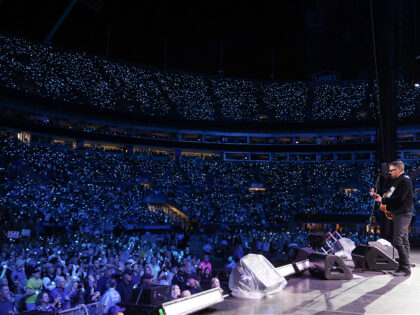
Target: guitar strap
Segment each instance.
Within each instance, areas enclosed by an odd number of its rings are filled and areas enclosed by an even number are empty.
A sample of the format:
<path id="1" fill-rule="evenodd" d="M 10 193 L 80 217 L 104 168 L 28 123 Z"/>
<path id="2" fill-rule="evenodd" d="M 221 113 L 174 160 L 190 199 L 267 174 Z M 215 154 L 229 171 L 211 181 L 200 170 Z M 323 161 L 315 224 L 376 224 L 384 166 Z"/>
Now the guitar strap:
<path id="1" fill-rule="evenodd" d="M 397 178 L 391 187 L 385 195 L 386 198 L 390 198 L 394 192 L 396 188 L 402 180 L 404 178 L 410 178 L 404 173 Z"/>
<path id="2" fill-rule="evenodd" d="M 392 186 L 387 192 L 386 194 L 385 192 L 385 197 L 390 198 L 395 190 L 395 186 Z"/>

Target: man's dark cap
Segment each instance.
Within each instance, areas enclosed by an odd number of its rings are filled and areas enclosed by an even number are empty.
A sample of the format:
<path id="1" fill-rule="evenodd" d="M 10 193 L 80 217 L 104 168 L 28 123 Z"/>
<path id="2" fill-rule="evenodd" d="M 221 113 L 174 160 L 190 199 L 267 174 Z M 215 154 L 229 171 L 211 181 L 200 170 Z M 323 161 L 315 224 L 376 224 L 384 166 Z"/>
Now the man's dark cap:
<path id="1" fill-rule="evenodd" d="M 188 277 L 188 279 L 192 278 L 198 281 L 199 281 L 199 278 L 195 275 L 193 274 L 189 274 Z"/>

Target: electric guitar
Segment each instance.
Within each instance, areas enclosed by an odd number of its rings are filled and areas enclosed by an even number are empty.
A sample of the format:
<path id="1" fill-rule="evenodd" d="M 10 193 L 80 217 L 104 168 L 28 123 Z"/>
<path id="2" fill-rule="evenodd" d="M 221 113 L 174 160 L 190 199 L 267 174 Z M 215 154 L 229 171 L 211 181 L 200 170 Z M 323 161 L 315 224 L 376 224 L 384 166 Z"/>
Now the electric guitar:
<path id="1" fill-rule="evenodd" d="M 386 209 L 386 205 L 383 205 L 381 202 L 380 206 L 380 210 L 383 211 L 387 219 L 392 220 L 392 213 Z M 375 199 L 379 197 L 380 195 L 374 192 L 373 187 L 370 191 L 370 195 L 374 197 Z M 394 188 L 392 191 L 392 189 L 388 191 L 388 192 L 383 195 L 383 197 L 387 197 L 388 194 L 391 195 L 395 189 L 393 186 L 392 188 Z"/>

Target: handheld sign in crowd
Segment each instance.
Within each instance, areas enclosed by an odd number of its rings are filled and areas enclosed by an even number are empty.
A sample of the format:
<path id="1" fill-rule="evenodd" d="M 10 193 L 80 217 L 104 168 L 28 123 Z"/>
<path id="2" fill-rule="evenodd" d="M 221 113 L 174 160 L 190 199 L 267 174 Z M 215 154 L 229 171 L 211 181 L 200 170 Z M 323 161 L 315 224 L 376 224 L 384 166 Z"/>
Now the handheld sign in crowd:
<path id="1" fill-rule="evenodd" d="M 20 232 L 18 231 L 8 231 L 8 238 L 12 239 L 16 239 L 19 238 Z"/>

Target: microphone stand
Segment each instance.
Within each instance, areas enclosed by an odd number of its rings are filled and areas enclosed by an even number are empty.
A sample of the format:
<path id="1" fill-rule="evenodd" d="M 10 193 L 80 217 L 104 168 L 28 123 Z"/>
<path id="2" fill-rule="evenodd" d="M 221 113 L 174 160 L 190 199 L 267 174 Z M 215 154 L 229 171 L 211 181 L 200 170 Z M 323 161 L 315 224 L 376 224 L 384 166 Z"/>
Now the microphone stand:
<path id="1" fill-rule="evenodd" d="M 369 218 L 369 223 L 368 227 L 369 229 L 369 233 L 371 233 L 372 227 L 373 226 L 375 226 L 374 231 L 374 238 L 376 241 L 377 228 L 376 217 L 375 215 L 377 207 L 377 203 L 373 199 L 372 209 Z M 366 266 L 366 258 L 369 246 L 369 239 L 365 247 L 365 252 L 363 258 L 362 268 L 362 272 L 369 269 Z M 378 173 L 377 176 L 374 189 L 376 193 L 379 184 L 381 173 Z"/>
<path id="2" fill-rule="evenodd" d="M 377 236 L 377 229 L 376 214 L 377 204 L 374 199 L 371 212 L 369 218 L 369 233 L 372 229 L 372 226 L 374 226 L 374 240 L 376 240 Z M 377 190 L 379 183 L 381 175 L 382 174 L 378 173 L 377 176 L 375 184 L 375 192 L 377 192 Z"/>

